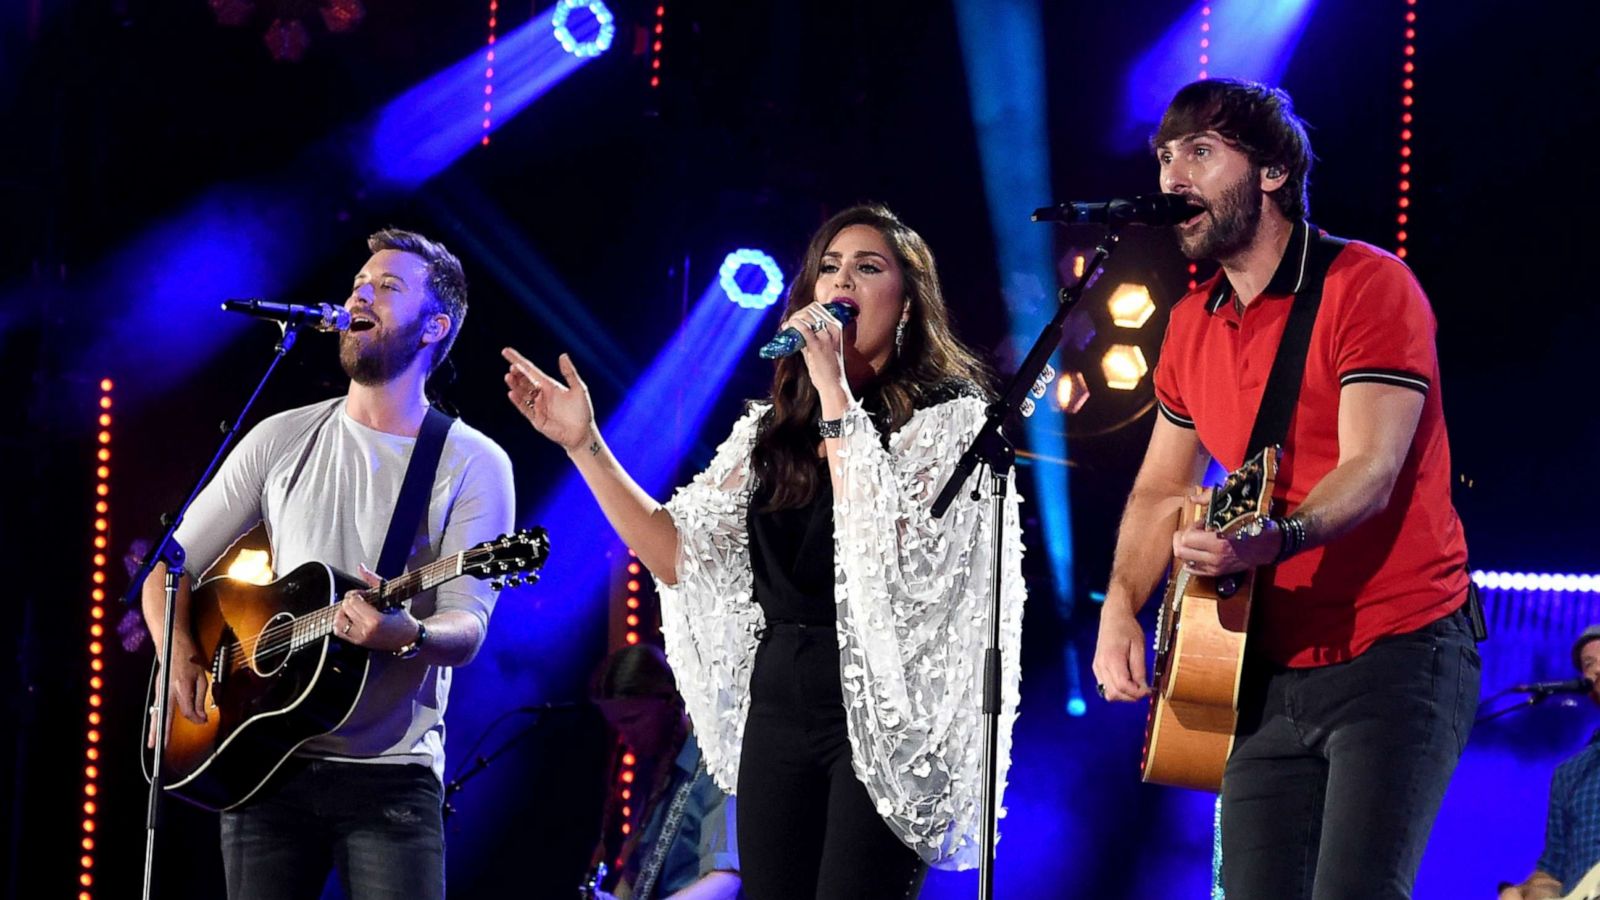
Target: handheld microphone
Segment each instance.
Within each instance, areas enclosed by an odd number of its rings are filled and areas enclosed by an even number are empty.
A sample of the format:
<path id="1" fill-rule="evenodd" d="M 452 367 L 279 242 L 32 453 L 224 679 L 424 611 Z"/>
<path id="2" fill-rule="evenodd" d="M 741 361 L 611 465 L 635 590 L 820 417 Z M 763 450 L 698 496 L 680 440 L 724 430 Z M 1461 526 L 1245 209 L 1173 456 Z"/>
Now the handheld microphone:
<path id="1" fill-rule="evenodd" d="M 1193 204 L 1181 195 L 1165 193 L 1155 193 L 1124 199 L 1114 199 L 1104 202 L 1069 201 L 1052 206 L 1035 209 L 1031 219 L 1036 222 L 1128 224 L 1158 226 L 1176 225 L 1202 212 L 1204 208 Z"/>
<path id="2" fill-rule="evenodd" d="M 1513 692 L 1539 694 L 1580 693 L 1588 693 L 1593 685 L 1592 681 L 1586 677 L 1571 680 L 1539 682 L 1515 685 L 1508 689 Z"/>
<path id="3" fill-rule="evenodd" d="M 769 360 L 782 358 L 792 355 L 805 346 L 805 339 L 801 330 L 792 326 L 783 329 L 759 350 L 760 357 Z M 824 304 L 824 308 L 840 321 L 841 325 L 846 325 L 858 315 L 860 309 L 855 302 L 847 299 L 839 299 Z"/>
<path id="4" fill-rule="evenodd" d="M 330 332 L 341 332 L 349 330 L 351 326 L 350 312 L 342 306 L 324 303 L 308 305 L 277 303 L 252 298 L 248 299 L 231 299 L 223 301 L 222 309 L 293 325 L 305 325 L 319 331 Z"/>

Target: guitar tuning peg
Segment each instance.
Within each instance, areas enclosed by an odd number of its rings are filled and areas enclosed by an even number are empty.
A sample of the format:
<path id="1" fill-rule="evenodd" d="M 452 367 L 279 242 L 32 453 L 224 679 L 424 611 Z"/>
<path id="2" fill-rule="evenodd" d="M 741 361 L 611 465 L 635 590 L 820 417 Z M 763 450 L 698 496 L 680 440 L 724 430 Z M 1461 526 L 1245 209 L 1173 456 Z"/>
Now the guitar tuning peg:
<path id="1" fill-rule="evenodd" d="M 521 576 L 514 575 L 507 579 L 506 584 L 510 587 L 515 588 L 521 586 L 523 582 Z"/>
<path id="2" fill-rule="evenodd" d="M 1056 377 L 1057 373 L 1049 363 L 1046 363 L 1039 377 L 1040 380 L 1046 383 L 1052 381 Z"/>
<path id="3" fill-rule="evenodd" d="M 1035 405 L 1032 400 L 1025 397 L 1019 407 L 1019 411 L 1023 417 L 1031 417 L 1035 410 Z"/>
<path id="4" fill-rule="evenodd" d="M 504 589 L 504 583 L 497 579 L 489 581 L 492 589 L 498 591 Z"/>
<path id="5" fill-rule="evenodd" d="M 1049 381 L 1042 377 L 1036 380 L 1030 389 L 1029 393 L 1034 398 L 1043 398 L 1048 388 Z"/>

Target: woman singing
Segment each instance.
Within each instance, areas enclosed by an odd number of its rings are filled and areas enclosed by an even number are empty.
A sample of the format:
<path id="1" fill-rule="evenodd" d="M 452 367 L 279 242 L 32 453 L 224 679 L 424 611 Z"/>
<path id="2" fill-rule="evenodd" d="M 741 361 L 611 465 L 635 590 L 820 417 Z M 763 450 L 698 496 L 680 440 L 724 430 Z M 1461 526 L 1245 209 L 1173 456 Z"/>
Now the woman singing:
<path id="1" fill-rule="evenodd" d="M 751 405 L 705 470 L 663 507 L 644 493 L 613 458 L 596 426 L 588 391 L 565 354 L 559 382 L 507 348 L 509 397 L 537 430 L 566 449 L 615 528 L 658 580 L 666 648 L 712 776 L 739 800 L 737 835 L 746 895 L 752 899 L 915 897 L 930 863 L 947 869 L 975 866 L 981 849 L 981 657 L 988 626 L 993 523 L 986 481 L 974 477 L 941 520 L 929 515 L 932 502 L 984 416 L 983 366 L 952 336 L 932 255 L 923 239 L 882 206 L 859 206 L 835 215 L 814 235 L 789 294 L 783 323 L 805 335 L 803 351 L 778 361 L 769 399 Z M 1023 585 L 1017 493 L 1011 490 L 1003 527 L 1003 677 L 999 772 L 1003 786 L 1016 707 Z M 823 304 L 844 298 L 858 305 L 859 315 L 844 328 Z"/>

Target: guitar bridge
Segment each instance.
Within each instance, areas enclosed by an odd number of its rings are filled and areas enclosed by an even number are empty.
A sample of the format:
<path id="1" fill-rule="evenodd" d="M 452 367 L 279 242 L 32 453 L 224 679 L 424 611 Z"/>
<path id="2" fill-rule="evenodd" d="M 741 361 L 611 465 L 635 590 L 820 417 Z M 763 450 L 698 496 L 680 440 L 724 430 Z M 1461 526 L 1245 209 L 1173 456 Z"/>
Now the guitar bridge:
<path id="1" fill-rule="evenodd" d="M 231 648 L 235 641 L 235 637 L 231 629 L 224 629 L 216 651 L 213 656 L 210 674 L 211 683 L 214 687 L 220 685 L 227 679 L 230 668 L 231 656 Z"/>

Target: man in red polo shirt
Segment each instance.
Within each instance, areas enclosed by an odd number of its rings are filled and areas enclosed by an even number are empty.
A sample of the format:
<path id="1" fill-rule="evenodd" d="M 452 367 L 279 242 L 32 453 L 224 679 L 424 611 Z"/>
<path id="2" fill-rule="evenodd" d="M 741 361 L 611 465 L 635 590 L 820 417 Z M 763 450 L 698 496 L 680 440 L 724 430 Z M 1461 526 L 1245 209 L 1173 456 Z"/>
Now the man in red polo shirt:
<path id="1" fill-rule="evenodd" d="M 1221 270 L 1175 306 L 1154 378 L 1160 414 L 1124 513 L 1093 668 L 1105 698 L 1125 702 L 1147 696 L 1144 635 L 1134 616 L 1156 588 L 1172 556 L 1200 575 L 1218 575 L 1259 567 L 1236 739 L 1222 786 L 1223 886 L 1231 900 L 1408 897 L 1429 831 L 1468 734 L 1478 699 L 1479 661 L 1464 607 L 1469 587 L 1464 536 L 1451 502 L 1449 449 L 1441 407 L 1432 309 L 1409 269 L 1392 254 L 1355 241 L 1332 249 L 1306 353 L 1303 380 L 1288 429 L 1275 497 L 1278 514 L 1257 531 L 1224 537 L 1197 526 L 1173 536 L 1170 526 L 1212 457 L 1231 470 L 1241 465 L 1291 305 L 1313 285 L 1320 232 L 1306 222 L 1311 146 L 1286 94 L 1263 85 L 1219 79 L 1191 83 L 1176 94 L 1153 139 L 1163 191 L 1182 195 L 1203 210 L 1175 229 L 1186 256 L 1217 261 Z"/>

